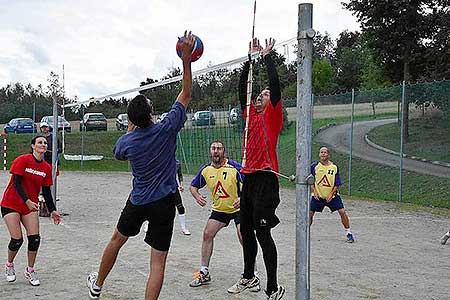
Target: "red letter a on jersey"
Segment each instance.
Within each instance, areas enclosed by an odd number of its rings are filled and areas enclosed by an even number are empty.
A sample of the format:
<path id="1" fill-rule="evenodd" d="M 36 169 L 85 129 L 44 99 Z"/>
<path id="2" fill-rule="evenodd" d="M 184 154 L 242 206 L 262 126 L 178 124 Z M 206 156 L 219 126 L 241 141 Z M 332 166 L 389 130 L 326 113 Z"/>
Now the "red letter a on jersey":
<path id="1" fill-rule="evenodd" d="M 331 187 L 331 185 L 328 180 L 326 176 L 327 175 L 324 175 L 321 180 L 320 180 L 318 184 L 319 186 L 321 185 L 327 187 Z"/>
<path id="2" fill-rule="evenodd" d="M 215 194 L 219 195 L 219 198 L 226 198 L 230 197 L 229 195 L 224 188 L 221 182 L 219 181 L 218 181 L 214 191 L 214 195 Z"/>

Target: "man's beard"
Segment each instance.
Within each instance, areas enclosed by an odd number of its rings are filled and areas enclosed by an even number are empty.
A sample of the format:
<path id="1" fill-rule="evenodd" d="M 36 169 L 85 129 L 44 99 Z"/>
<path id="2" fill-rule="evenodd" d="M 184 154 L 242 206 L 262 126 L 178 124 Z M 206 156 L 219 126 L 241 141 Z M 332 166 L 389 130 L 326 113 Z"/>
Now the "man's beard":
<path id="1" fill-rule="evenodd" d="M 222 157 L 218 156 L 213 156 L 213 162 L 217 164 L 221 162 L 222 161 Z"/>

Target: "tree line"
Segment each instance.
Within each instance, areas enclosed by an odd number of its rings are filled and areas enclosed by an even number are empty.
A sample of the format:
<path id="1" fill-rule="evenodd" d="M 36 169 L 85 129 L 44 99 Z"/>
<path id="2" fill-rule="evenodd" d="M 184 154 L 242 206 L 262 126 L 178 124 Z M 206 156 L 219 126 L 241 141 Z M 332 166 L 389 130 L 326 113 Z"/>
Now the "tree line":
<path id="1" fill-rule="evenodd" d="M 361 32 L 342 31 L 334 41 L 328 33 L 317 33 L 314 39 L 313 74 L 313 93 L 317 95 L 339 93 L 351 90 L 368 90 L 389 87 L 404 80 L 410 82 L 450 79 L 450 9 L 446 0 L 397 0 L 387 1 L 365 0 L 344 1 L 343 6 L 356 16 L 361 26 Z M 52 97 L 57 97 L 59 103 L 62 102 L 62 91 L 58 75 L 51 71 L 46 87 L 20 83 L 12 83 L 0 88 L 0 123 L 4 123 L 14 117 L 31 116 L 34 102 L 36 108 L 36 119 L 52 113 Z M 231 69 L 223 69 L 199 76 L 193 82 L 192 102 L 189 107 L 193 110 L 233 106 L 238 105 L 238 81 L 242 66 Z M 283 55 L 275 53 L 274 57 L 278 70 L 283 98 L 296 98 L 297 76 L 297 61 L 287 62 Z M 180 83 L 176 82 L 141 92 L 152 100 L 156 114 L 169 110 L 181 88 Z M 108 99 L 100 103 L 92 102 L 84 108 L 84 112 L 103 112 L 109 119 L 126 111 L 127 98 L 122 97 L 118 99 Z M 435 94 L 431 97 L 424 92 L 433 93 L 433 88 L 424 91 L 410 91 L 407 98 L 417 104 L 432 103 L 450 115 L 449 100 L 444 93 Z M 261 61 L 256 61 L 254 69 L 254 78 L 253 87 L 255 92 L 263 88 L 267 83 L 265 68 Z M 162 78 L 158 79 L 149 77 L 141 81 L 140 86 L 180 75 L 182 70 L 174 67 Z M 80 119 L 80 109 L 65 111 L 66 119 L 73 120 Z M 76 99 L 64 99 L 66 103 L 74 102 Z"/>

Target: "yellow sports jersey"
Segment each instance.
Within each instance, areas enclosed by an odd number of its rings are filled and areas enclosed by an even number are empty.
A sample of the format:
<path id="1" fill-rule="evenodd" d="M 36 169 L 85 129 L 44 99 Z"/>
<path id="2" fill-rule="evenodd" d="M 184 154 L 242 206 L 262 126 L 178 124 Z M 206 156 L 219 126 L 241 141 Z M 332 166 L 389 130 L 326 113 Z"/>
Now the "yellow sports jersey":
<path id="1" fill-rule="evenodd" d="M 329 161 L 329 165 L 324 165 L 319 161 L 315 161 L 311 166 L 311 173 L 315 178 L 315 188 L 319 194 L 320 198 L 325 199 L 335 186 L 337 187 L 341 186 L 341 182 L 340 178 L 339 169 L 333 162 Z"/>
<path id="2" fill-rule="evenodd" d="M 240 174 L 241 166 L 240 164 L 232 160 L 226 160 L 224 165 L 218 169 L 214 167 L 209 163 L 201 168 L 196 176 L 191 182 L 191 186 L 199 188 L 199 189 L 207 185 L 210 190 L 213 199 L 212 210 L 231 214 L 240 210 L 233 207 L 234 201 L 240 196 L 242 179 L 242 175 Z"/>

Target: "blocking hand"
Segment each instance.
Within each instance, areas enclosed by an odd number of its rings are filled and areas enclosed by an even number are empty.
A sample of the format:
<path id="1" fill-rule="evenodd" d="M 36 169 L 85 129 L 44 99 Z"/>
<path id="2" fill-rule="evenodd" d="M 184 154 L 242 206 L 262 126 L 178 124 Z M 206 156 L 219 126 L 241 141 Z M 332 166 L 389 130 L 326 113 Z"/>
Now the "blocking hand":
<path id="1" fill-rule="evenodd" d="M 191 56 L 194 46 L 195 42 L 195 38 L 193 34 L 192 34 L 190 30 L 188 33 L 187 29 L 184 33 L 183 41 L 181 42 L 180 49 L 182 53 L 182 60 L 184 61 L 188 60 L 190 61 L 191 60 Z"/>

